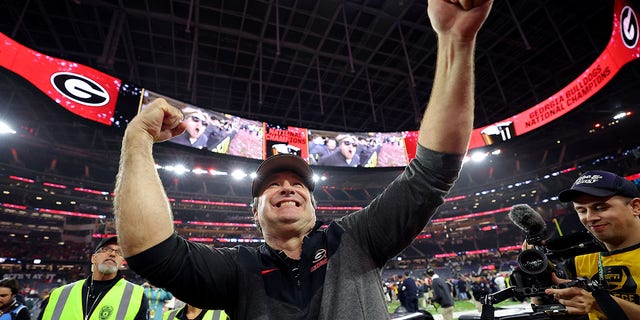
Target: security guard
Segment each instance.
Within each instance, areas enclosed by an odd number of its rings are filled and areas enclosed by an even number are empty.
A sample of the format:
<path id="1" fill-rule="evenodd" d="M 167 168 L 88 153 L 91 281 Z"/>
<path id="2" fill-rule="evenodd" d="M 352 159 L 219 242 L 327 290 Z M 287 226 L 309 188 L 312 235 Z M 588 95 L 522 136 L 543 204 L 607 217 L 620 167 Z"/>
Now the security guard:
<path id="1" fill-rule="evenodd" d="M 147 319 L 148 309 L 148 302 L 145 297 L 143 287 L 136 285 L 125 280 L 119 271 L 125 261 L 116 236 L 103 239 L 96 248 L 91 258 L 92 266 L 92 274 L 88 278 L 54 289 L 48 299 L 43 302 L 43 307 L 38 319 L 67 320 L 71 319 L 86 320 L 137 320 Z"/>

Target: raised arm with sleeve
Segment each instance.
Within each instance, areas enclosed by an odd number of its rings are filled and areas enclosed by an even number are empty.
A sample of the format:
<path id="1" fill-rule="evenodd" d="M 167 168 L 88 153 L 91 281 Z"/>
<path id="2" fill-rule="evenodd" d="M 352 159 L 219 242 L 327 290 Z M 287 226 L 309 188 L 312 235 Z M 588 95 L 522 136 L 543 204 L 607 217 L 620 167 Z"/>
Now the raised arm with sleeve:
<path id="1" fill-rule="evenodd" d="M 438 38 L 436 70 L 430 98 L 419 131 L 419 144 L 430 150 L 447 153 L 460 154 L 466 153 L 473 125 L 474 107 L 474 53 L 477 32 L 485 20 L 492 5 L 492 1 L 456 1 L 429 0 L 428 5 L 428 15 L 434 30 Z"/>
<path id="2" fill-rule="evenodd" d="M 428 12 L 431 23 L 438 37 L 436 70 L 430 99 L 423 117 L 419 132 L 416 157 L 399 177 L 384 190 L 366 209 L 341 219 L 347 229 L 353 230 L 352 234 L 360 245 L 367 248 L 379 266 L 402 250 L 414 240 L 431 218 L 437 209 L 444 201 L 444 197 L 451 188 L 460 170 L 463 157 L 467 150 L 471 132 L 473 128 L 474 104 L 474 53 L 477 32 L 487 17 L 493 1 L 452 1 L 430 0 L 428 4 Z"/>
<path id="3" fill-rule="evenodd" d="M 120 246 L 126 256 L 131 256 L 143 251 L 157 244 L 171 236 L 174 231 L 172 215 L 168 199 L 156 169 L 152 149 L 154 143 L 167 140 L 183 132 L 185 128 L 181 122 L 183 115 L 178 109 L 170 105 L 163 99 L 156 99 L 136 116 L 127 127 L 122 143 L 120 165 L 116 181 L 114 204 L 114 210 Z"/>

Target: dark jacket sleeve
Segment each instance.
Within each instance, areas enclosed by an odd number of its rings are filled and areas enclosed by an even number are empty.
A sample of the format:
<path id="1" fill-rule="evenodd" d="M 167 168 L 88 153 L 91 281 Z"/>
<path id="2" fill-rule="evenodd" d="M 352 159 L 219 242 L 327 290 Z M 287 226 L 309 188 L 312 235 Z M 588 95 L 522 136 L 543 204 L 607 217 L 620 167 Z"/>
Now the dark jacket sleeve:
<path id="1" fill-rule="evenodd" d="M 22 308 L 16 315 L 16 316 L 14 320 L 30 320 L 31 318 L 29 311 L 30 310 L 26 307 L 24 308 Z"/>
<path id="2" fill-rule="evenodd" d="M 380 267 L 410 244 L 426 225 L 441 204 L 457 178 L 462 165 L 463 155 L 440 153 L 418 145 L 416 156 L 399 176 L 379 195 L 366 207 L 339 220 L 344 229 L 366 250 L 376 263 Z"/>
<path id="3" fill-rule="evenodd" d="M 131 269 L 157 286 L 165 289 L 172 293 L 175 297 L 190 304 L 203 309 L 222 309 L 225 305 L 229 305 L 237 291 L 236 283 L 238 274 L 238 268 L 234 259 L 237 253 L 235 248 L 212 248 L 203 244 L 191 242 L 179 236 L 174 234 L 163 242 L 149 249 L 134 256 L 127 258 L 127 262 Z"/>
<path id="4" fill-rule="evenodd" d="M 37 320 L 42 320 L 43 316 L 44 313 L 48 303 L 49 299 L 49 297 L 46 297 L 41 303 L 40 312 L 37 318 Z"/>

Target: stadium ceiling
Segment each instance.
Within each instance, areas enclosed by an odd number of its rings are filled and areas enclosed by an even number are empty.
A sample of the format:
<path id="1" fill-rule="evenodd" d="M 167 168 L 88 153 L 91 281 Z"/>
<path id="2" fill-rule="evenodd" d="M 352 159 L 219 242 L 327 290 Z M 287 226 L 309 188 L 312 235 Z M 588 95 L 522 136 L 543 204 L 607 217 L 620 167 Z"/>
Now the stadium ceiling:
<path id="1" fill-rule="evenodd" d="M 334 131 L 395 131 L 416 130 L 431 89 L 435 62 L 436 37 L 426 16 L 426 1 L 402 0 L 360 0 L 356 1 L 316 0 L 216 0 L 155 0 L 133 1 L 89 0 L 60 1 L 28 0 L 24 1 L 0 0 L 0 31 L 34 50 L 90 66 L 150 90 L 205 108 L 271 123 Z M 613 1 L 553 0 L 501 0 L 496 3 L 478 38 L 476 62 L 476 127 L 491 124 L 528 109 L 567 86 L 594 62 L 606 46 L 612 31 Z M 637 61 L 626 65 L 605 88 L 578 108 L 554 123 L 510 143 L 515 154 L 539 153 L 559 140 L 576 144 L 563 157 L 576 159 L 595 148 L 620 148 L 611 139 L 633 140 L 639 133 L 636 116 L 634 125 L 598 144 L 585 133 L 595 120 L 608 118 L 618 111 L 635 110 L 638 114 L 640 66 Z M 59 108 L 31 103 L 19 109 L 0 109 L 0 116 L 25 121 L 45 139 L 79 147 L 112 152 L 118 149 L 118 138 L 100 125 L 93 125 Z M 13 99 L 17 81 L 4 72 L 0 84 L 3 99 Z"/>

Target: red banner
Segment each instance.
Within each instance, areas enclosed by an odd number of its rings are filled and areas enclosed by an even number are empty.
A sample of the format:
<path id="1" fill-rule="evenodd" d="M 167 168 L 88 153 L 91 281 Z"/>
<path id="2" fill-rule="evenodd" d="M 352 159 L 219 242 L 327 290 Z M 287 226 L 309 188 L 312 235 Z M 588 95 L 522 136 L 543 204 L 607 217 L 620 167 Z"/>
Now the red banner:
<path id="1" fill-rule="evenodd" d="M 469 149 L 490 145 L 498 141 L 505 141 L 543 126 L 569 112 L 577 107 L 605 86 L 624 65 L 640 56 L 640 49 L 638 45 L 639 32 L 637 15 L 635 10 L 627 1 L 616 0 L 614 6 L 614 14 L 612 35 L 608 44 L 603 52 L 593 64 L 576 79 L 560 91 L 538 104 L 518 114 L 488 126 L 474 129 L 471 139 Z"/>
<path id="2" fill-rule="evenodd" d="M 293 154 L 299 156 L 304 159 L 308 159 L 309 156 L 308 147 L 307 129 L 290 126 L 284 126 L 270 125 L 265 123 L 264 126 L 265 137 L 264 141 L 265 145 L 264 152 L 265 150 L 265 159 L 273 155 L 282 154 Z"/>
<path id="3" fill-rule="evenodd" d="M 70 111 L 85 118 L 111 126 L 121 81 L 114 77 L 80 64 L 48 56 L 28 48 L 16 42 L 0 32 L 0 66 L 12 71 L 26 79 L 61 106 Z"/>

